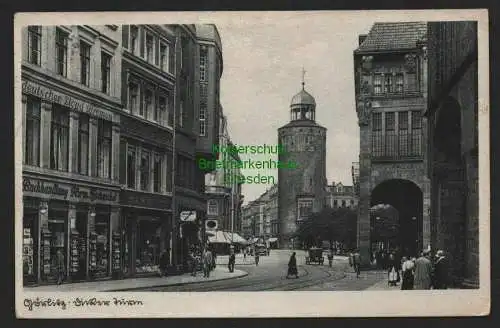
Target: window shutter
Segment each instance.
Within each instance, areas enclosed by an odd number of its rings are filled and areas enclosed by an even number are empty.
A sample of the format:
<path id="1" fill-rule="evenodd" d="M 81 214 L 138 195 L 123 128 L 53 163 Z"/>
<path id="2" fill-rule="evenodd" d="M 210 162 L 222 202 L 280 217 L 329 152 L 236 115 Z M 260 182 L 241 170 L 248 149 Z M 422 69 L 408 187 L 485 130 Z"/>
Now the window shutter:
<path id="1" fill-rule="evenodd" d="M 130 26 L 128 25 L 123 25 L 122 28 L 122 45 L 123 47 L 128 49 L 129 45 L 129 34 Z"/>
<path id="2" fill-rule="evenodd" d="M 140 52 L 140 56 L 143 57 L 144 57 L 144 49 L 145 35 L 145 31 L 143 27 L 142 26 L 139 30 L 139 37 L 140 41 L 139 42 Z"/>
<path id="3" fill-rule="evenodd" d="M 121 141 L 120 139 L 120 157 L 119 178 L 120 184 L 125 185 L 126 185 L 127 169 L 127 144 L 126 140 L 122 139 Z"/>

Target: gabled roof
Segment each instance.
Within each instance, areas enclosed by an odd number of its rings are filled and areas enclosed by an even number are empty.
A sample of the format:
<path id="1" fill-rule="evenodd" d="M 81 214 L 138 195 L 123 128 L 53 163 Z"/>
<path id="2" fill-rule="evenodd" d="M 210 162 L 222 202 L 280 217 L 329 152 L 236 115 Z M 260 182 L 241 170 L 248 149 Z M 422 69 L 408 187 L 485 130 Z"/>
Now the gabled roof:
<path id="1" fill-rule="evenodd" d="M 390 51 L 410 49 L 418 48 L 420 43 L 426 41 L 427 23 L 423 22 L 397 22 L 393 23 L 375 23 L 364 40 L 355 51 L 357 53 Z"/>

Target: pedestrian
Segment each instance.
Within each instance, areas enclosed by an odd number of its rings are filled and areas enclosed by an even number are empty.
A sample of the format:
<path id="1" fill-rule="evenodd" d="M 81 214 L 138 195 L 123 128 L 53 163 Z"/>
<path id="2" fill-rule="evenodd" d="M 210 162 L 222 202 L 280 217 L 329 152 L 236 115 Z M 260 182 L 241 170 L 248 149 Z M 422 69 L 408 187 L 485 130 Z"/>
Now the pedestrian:
<path id="1" fill-rule="evenodd" d="M 159 269 L 160 267 L 160 277 L 167 276 L 167 271 L 169 263 L 169 253 L 165 250 L 163 250 L 160 256 Z"/>
<path id="2" fill-rule="evenodd" d="M 246 247 L 243 251 L 244 261 L 246 261 L 247 249 Z"/>
<path id="3" fill-rule="evenodd" d="M 229 272 L 234 272 L 235 258 L 234 250 L 231 250 L 229 258 L 228 265 Z"/>
<path id="4" fill-rule="evenodd" d="M 56 253 L 56 260 L 55 258 L 56 263 L 56 267 L 57 273 L 56 271 L 57 279 L 57 285 L 63 284 L 62 283 L 65 278 L 65 265 L 64 256 L 61 250 L 59 248 Z"/>
<path id="5" fill-rule="evenodd" d="M 360 269 L 361 259 L 358 248 L 356 249 L 352 257 L 353 257 L 353 261 L 352 261 L 354 269 L 354 270 L 356 273 L 356 277 L 359 278 L 360 274 Z"/>
<path id="6" fill-rule="evenodd" d="M 447 289 L 449 282 L 448 262 L 443 250 L 438 250 L 436 254 L 436 260 L 434 266 L 434 270 L 433 279 L 434 277 L 433 285 L 434 289 Z"/>
<path id="7" fill-rule="evenodd" d="M 414 274 L 415 262 L 410 259 L 406 257 L 403 257 L 402 262 L 402 277 L 401 290 L 412 290 L 414 286 Z"/>
<path id="8" fill-rule="evenodd" d="M 205 278 L 209 278 L 213 259 L 212 253 L 211 253 L 210 249 L 206 248 L 203 254 L 203 268 L 204 276 Z"/>
<path id="9" fill-rule="evenodd" d="M 291 276 L 295 276 L 295 278 L 298 278 L 298 272 L 296 260 L 296 254 L 297 253 L 293 252 L 288 263 L 288 269 L 286 278 L 288 279 L 290 275 Z"/>
<path id="10" fill-rule="evenodd" d="M 260 257 L 258 253 L 259 252 L 255 252 L 254 258 L 255 256 L 255 263 L 257 267 L 259 264 L 259 257 Z"/>
<path id="11" fill-rule="evenodd" d="M 329 267 L 332 267 L 333 259 L 334 255 L 332 254 L 334 254 L 334 250 L 332 249 L 331 248 L 328 254 Z"/>
<path id="12" fill-rule="evenodd" d="M 426 290 L 431 288 L 432 263 L 429 258 L 430 256 L 430 250 L 424 250 L 419 258 L 415 262 L 414 285 L 414 289 L 419 290 Z"/>
<path id="13" fill-rule="evenodd" d="M 196 276 L 197 272 L 198 263 L 196 255 L 194 249 L 190 254 L 191 270 L 191 274 L 192 276 Z"/>
<path id="14" fill-rule="evenodd" d="M 398 280 L 399 272 L 399 267 L 396 259 L 393 253 L 392 252 L 389 256 L 388 261 L 388 285 L 391 286 L 396 286 Z"/>

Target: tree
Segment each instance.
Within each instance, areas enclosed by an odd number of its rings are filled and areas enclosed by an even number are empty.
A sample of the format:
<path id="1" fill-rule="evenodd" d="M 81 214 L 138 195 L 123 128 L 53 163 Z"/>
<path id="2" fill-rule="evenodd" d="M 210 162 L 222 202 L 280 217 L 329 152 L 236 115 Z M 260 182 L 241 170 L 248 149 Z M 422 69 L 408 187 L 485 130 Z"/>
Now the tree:
<path id="1" fill-rule="evenodd" d="M 322 211 L 312 214 L 309 219 L 300 225 L 297 231 L 296 236 L 306 243 L 308 247 L 313 246 L 321 247 L 321 242 L 325 240 L 329 241 L 331 246 L 334 241 L 339 241 L 350 246 L 354 245 L 356 240 L 357 224 L 357 215 L 356 211 L 350 208 L 338 208 L 334 209 L 330 208 L 324 208 Z"/>

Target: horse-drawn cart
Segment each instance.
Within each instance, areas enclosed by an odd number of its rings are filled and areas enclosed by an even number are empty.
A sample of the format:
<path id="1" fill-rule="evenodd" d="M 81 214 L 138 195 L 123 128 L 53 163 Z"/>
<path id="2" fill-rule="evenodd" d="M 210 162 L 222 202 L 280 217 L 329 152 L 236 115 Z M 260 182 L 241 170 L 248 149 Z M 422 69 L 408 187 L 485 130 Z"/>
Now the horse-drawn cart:
<path id="1" fill-rule="evenodd" d="M 323 265 L 324 261 L 323 253 L 323 249 L 321 248 L 310 248 L 308 252 L 308 256 L 306 256 L 306 264 L 310 264 L 315 263 L 322 265 Z"/>

